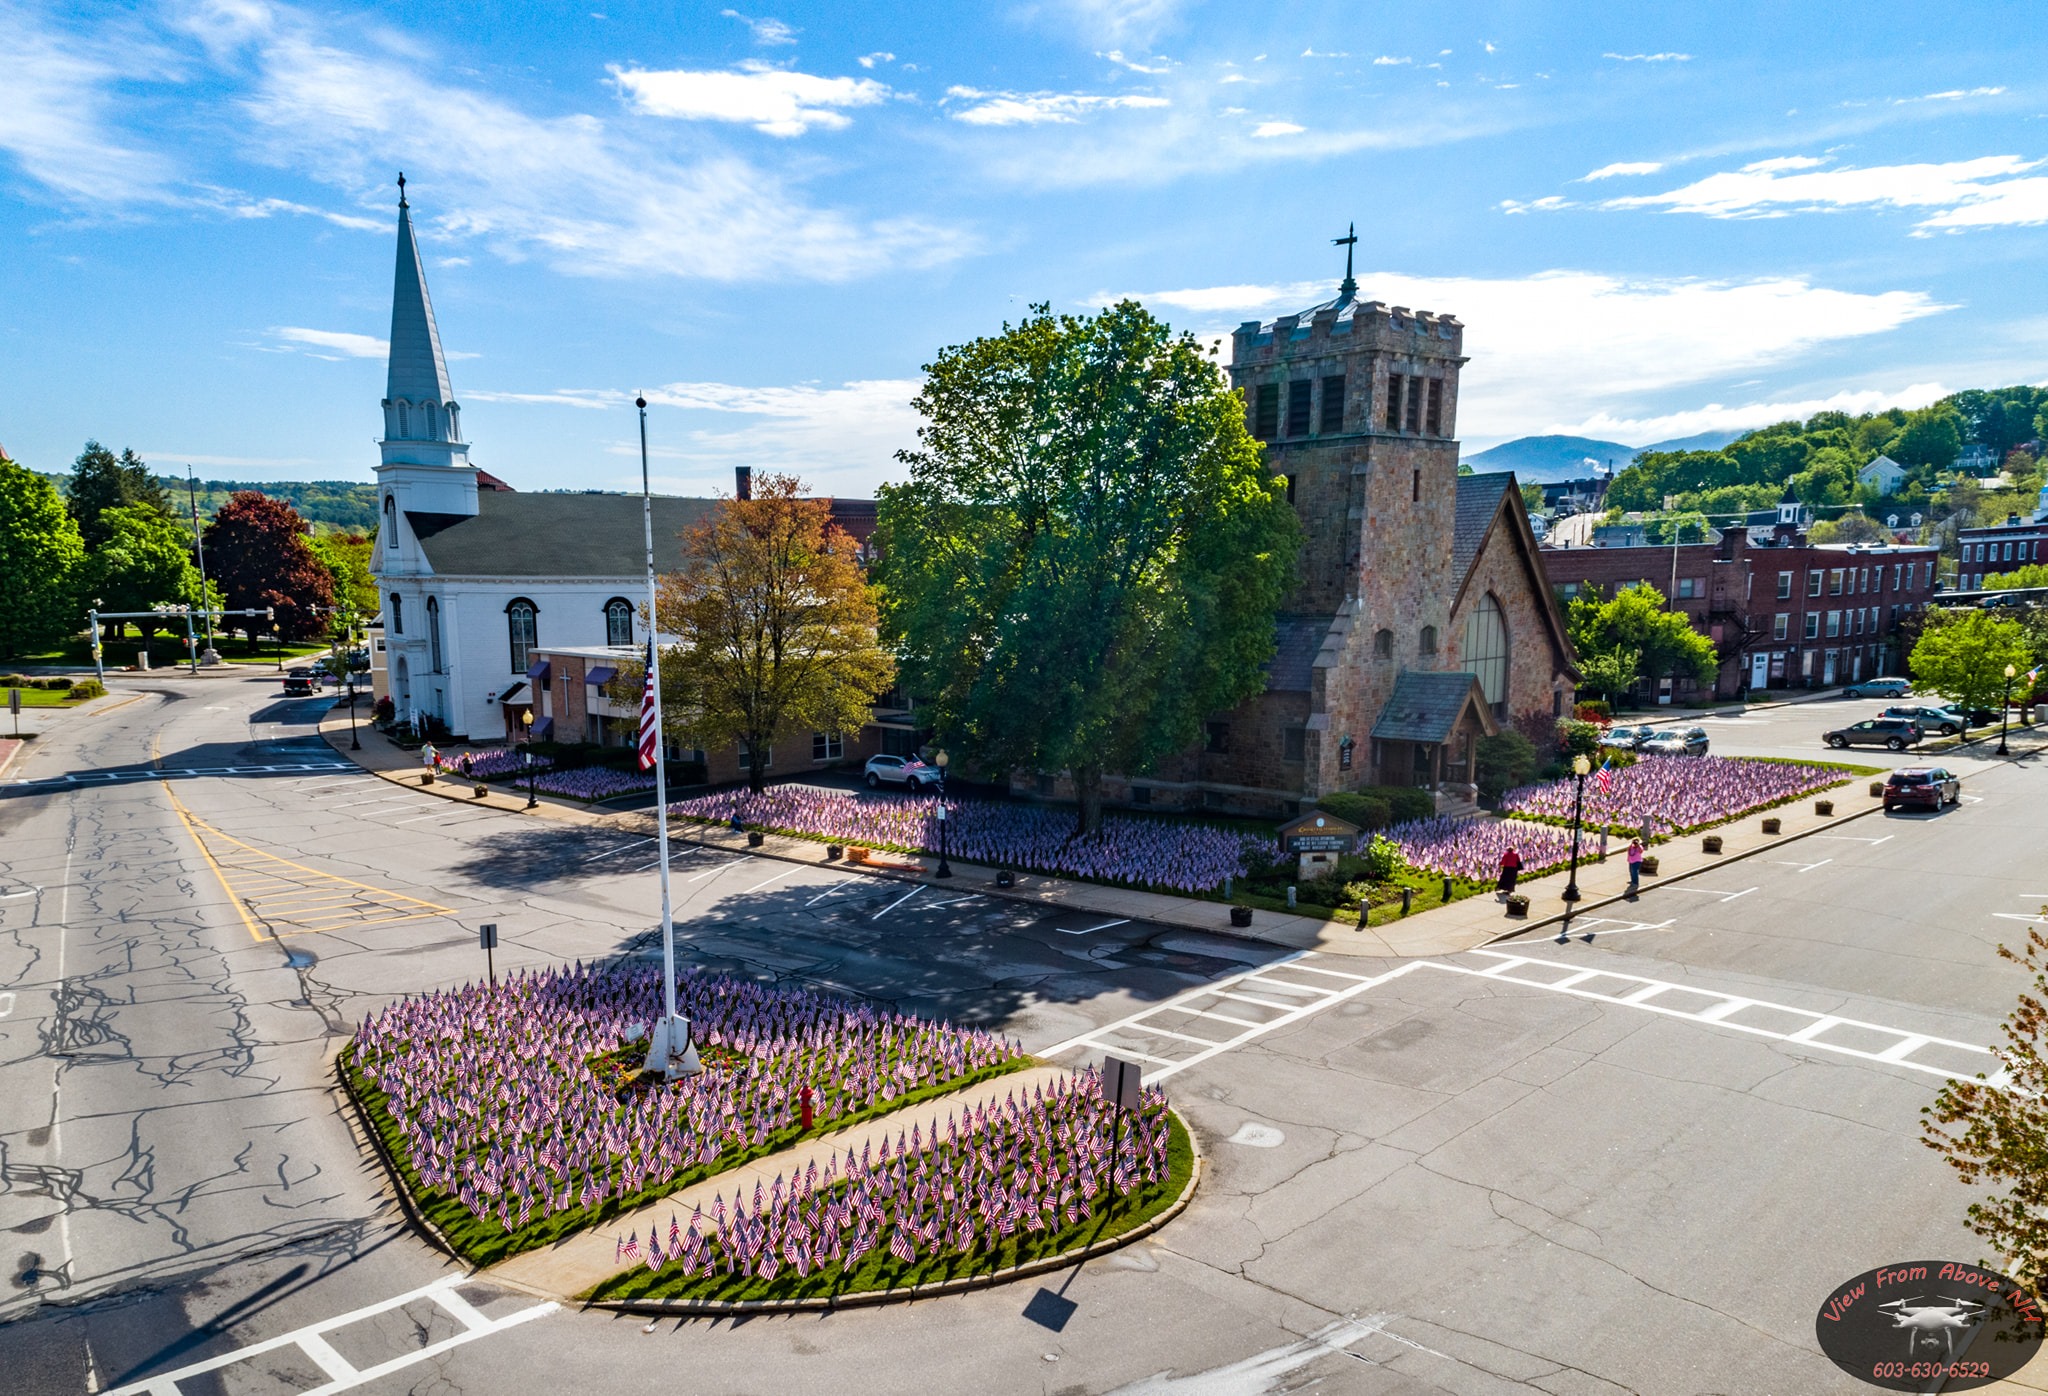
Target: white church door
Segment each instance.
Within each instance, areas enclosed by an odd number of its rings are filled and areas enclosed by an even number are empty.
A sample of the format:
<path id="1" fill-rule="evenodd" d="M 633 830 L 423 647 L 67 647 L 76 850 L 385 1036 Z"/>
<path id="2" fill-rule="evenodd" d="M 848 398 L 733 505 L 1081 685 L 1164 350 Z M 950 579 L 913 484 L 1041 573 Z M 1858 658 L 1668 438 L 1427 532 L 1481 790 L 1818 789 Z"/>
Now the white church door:
<path id="1" fill-rule="evenodd" d="M 394 709 L 400 721 L 407 720 L 413 706 L 409 678 L 409 666 L 406 658 L 401 656 L 396 659 L 393 671 L 393 695 Z"/>

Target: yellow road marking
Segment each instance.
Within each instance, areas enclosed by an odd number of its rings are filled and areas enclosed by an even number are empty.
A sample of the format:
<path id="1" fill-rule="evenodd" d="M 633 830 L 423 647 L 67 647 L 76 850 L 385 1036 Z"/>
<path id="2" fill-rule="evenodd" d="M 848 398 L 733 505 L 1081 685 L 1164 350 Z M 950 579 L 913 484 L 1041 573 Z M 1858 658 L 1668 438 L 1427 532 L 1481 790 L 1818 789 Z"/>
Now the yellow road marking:
<path id="1" fill-rule="evenodd" d="M 454 914 L 452 909 L 316 869 L 272 853 L 257 848 L 219 830 L 209 827 L 216 836 L 262 859 L 289 867 L 324 881 L 358 888 L 372 895 L 390 898 L 424 908 L 431 914 Z M 258 874 L 270 877 L 275 874 Z"/>
<path id="2" fill-rule="evenodd" d="M 199 834 L 189 813 L 171 790 L 168 782 L 162 782 L 174 808 L 203 857 L 214 873 L 228 899 L 235 909 L 242 923 L 255 941 L 261 942 L 265 936 L 257 927 L 244 901 L 236 894 L 225 873 Z"/>

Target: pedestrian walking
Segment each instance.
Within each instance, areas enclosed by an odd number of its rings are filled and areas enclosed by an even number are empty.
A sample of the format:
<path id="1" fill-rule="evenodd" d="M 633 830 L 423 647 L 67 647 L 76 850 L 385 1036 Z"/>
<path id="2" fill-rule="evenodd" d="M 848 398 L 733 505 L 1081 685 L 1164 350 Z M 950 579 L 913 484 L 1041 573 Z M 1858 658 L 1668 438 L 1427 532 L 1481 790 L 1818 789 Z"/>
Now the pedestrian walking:
<path id="1" fill-rule="evenodd" d="M 1626 897 L 1632 901 L 1638 897 L 1642 862 L 1644 857 L 1644 845 L 1639 839 L 1631 839 L 1627 852 L 1629 883 Z"/>
<path id="2" fill-rule="evenodd" d="M 1497 886 L 1497 900 L 1504 902 L 1514 891 L 1521 865 L 1521 858 L 1516 848 L 1510 845 L 1502 855 Z"/>

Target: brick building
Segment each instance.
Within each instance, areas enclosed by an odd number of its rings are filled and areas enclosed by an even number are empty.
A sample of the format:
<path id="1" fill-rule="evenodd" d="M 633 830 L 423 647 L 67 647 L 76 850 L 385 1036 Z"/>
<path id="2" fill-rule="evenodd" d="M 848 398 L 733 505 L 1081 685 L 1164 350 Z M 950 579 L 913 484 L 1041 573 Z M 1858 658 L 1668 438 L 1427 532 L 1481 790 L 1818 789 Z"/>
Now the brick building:
<path id="1" fill-rule="evenodd" d="M 1786 501 L 1774 526 L 1728 528 L 1715 542 L 1643 547 L 1543 547 L 1543 569 L 1562 600 L 1639 585 L 1655 586 L 1723 655 L 1720 671 L 1711 693 L 1687 680 L 1646 675 L 1644 697 L 1664 701 L 1735 696 L 1748 690 L 1826 687 L 1902 671 L 1897 632 L 1901 619 L 1926 606 L 1932 594 L 1938 553 L 1934 546 L 1814 544 L 1807 539 L 1797 501 Z"/>
<path id="2" fill-rule="evenodd" d="M 1108 790 L 1136 804 L 1292 814 L 1328 792 L 1377 784 L 1429 785 L 1449 807 L 1470 801 L 1476 741 L 1519 718 L 1567 712 L 1577 674 L 1513 474 L 1457 476 L 1456 421 L 1463 327 L 1454 317 L 1359 300 L 1349 271 L 1335 299 L 1269 323 L 1247 322 L 1234 335 L 1230 373 L 1272 470 L 1283 477 L 1303 526 L 1299 584 L 1280 619 L 1265 692 L 1209 723 L 1205 746 Z M 1041 781 L 1041 793 L 1062 793 L 1059 781 Z"/>
<path id="3" fill-rule="evenodd" d="M 2043 517 L 2025 522 L 2018 513 L 2009 515 L 2003 524 L 1957 530 L 1958 560 L 1957 588 L 1963 591 L 1983 588 L 1986 576 L 2011 571 L 2030 564 L 2048 563 L 2048 510 L 2044 510 Z"/>

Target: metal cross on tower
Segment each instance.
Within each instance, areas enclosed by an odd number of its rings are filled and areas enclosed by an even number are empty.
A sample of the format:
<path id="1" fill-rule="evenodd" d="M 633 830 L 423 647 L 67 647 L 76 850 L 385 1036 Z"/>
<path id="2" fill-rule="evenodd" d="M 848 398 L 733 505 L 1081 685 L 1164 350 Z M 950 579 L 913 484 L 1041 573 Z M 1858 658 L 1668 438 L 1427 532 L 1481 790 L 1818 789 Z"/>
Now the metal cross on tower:
<path id="1" fill-rule="evenodd" d="M 1355 222 L 1348 225 L 1347 236 L 1332 240 L 1333 245 L 1340 245 L 1346 247 L 1346 275 L 1340 287 L 1340 295 L 1347 296 L 1354 294 L 1358 286 L 1353 275 L 1353 251 L 1358 241 L 1355 231 Z"/>

